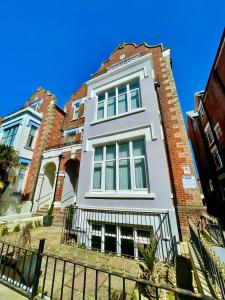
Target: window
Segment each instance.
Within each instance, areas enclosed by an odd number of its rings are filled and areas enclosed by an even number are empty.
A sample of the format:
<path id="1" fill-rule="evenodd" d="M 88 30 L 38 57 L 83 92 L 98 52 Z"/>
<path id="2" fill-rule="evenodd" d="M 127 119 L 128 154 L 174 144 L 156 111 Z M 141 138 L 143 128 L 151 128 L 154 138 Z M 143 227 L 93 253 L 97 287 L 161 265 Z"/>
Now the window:
<path id="1" fill-rule="evenodd" d="M 94 159 L 93 186 L 93 190 L 104 190 L 108 191 L 119 190 L 140 190 L 147 189 L 146 167 L 145 146 L 144 139 L 129 141 L 123 142 L 119 142 L 98 147 L 95 148 Z"/>
<path id="2" fill-rule="evenodd" d="M 42 102 L 42 99 L 37 99 L 34 103 L 30 104 L 30 108 L 31 106 L 34 110 L 39 111 L 40 106 Z"/>
<path id="3" fill-rule="evenodd" d="M 221 169 L 223 165 L 221 159 L 217 148 L 215 146 L 211 151 L 216 167 L 217 170 Z"/>
<path id="4" fill-rule="evenodd" d="M 3 136 L 2 139 L 2 143 L 9 146 L 13 146 L 15 139 L 18 129 L 19 125 L 15 125 L 17 126 L 14 126 L 4 130 Z"/>
<path id="5" fill-rule="evenodd" d="M 218 140 L 223 134 L 222 130 L 218 121 L 216 125 L 214 128 L 215 134 L 216 132 L 216 134 Z"/>
<path id="6" fill-rule="evenodd" d="M 210 126 L 208 122 L 205 129 L 205 131 L 209 145 L 209 146 L 213 144 L 212 143 L 214 142 L 214 139 L 212 131 Z"/>
<path id="7" fill-rule="evenodd" d="M 204 119 L 205 113 L 205 111 L 202 104 L 201 103 L 199 110 L 199 114 L 202 119 Z"/>
<path id="8" fill-rule="evenodd" d="M 33 146 L 35 135 L 36 135 L 37 127 L 33 126 L 31 126 L 29 134 L 26 145 L 26 147 L 32 148 Z"/>
<path id="9" fill-rule="evenodd" d="M 25 164 L 21 164 L 19 168 L 18 174 L 15 182 L 14 189 L 14 193 L 21 193 L 22 191 L 23 184 L 25 176 L 26 170 L 27 165 Z"/>
<path id="10" fill-rule="evenodd" d="M 74 106 L 73 120 L 77 120 L 79 116 L 79 106 L 80 104 L 79 103 L 75 103 Z"/>
<path id="11" fill-rule="evenodd" d="M 140 91 L 139 80 L 134 80 L 129 83 L 114 87 L 109 90 L 102 93 L 98 95 L 97 114 L 97 119 L 102 119 L 107 118 L 133 110 L 141 107 L 141 102 Z"/>

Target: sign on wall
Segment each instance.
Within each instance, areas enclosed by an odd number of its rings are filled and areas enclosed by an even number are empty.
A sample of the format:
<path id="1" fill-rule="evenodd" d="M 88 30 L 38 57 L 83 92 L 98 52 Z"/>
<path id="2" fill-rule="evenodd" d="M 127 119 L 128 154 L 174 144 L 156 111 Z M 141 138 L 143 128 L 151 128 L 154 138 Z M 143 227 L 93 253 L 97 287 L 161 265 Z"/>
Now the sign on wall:
<path id="1" fill-rule="evenodd" d="M 182 181 L 184 190 L 185 189 L 195 189 L 197 186 L 195 176 L 182 176 Z"/>
<path id="2" fill-rule="evenodd" d="M 190 174 L 190 167 L 188 166 L 183 166 L 183 173 L 186 175 Z"/>

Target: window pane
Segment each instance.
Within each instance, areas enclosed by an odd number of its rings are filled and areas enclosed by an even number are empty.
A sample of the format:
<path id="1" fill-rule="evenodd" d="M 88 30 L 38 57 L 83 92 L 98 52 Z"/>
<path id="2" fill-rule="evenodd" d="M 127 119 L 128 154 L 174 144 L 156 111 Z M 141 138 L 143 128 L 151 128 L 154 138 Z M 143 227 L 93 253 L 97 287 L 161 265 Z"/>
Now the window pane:
<path id="1" fill-rule="evenodd" d="M 119 95 L 118 98 L 118 111 L 119 115 L 121 113 L 127 112 L 127 94 L 122 94 L 124 95 Z"/>
<path id="2" fill-rule="evenodd" d="M 115 88 L 110 90 L 108 92 L 108 98 L 115 97 Z"/>
<path id="3" fill-rule="evenodd" d="M 131 81 L 133 82 L 129 83 L 129 89 L 132 90 L 140 88 L 139 87 L 139 81 L 138 80 L 134 80 L 136 81 Z"/>
<path id="4" fill-rule="evenodd" d="M 116 148 L 115 144 L 111 145 L 107 145 L 106 148 L 106 160 L 108 160 L 115 159 L 116 157 Z"/>
<path id="5" fill-rule="evenodd" d="M 140 106 L 140 101 L 139 92 L 140 91 L 136 90 L 134 91 L 133 91 L 129 94 L 131 94 L 131 107 L 132 109 L 139 108 Z"/>
<path id="6" fill-rule="evenodd" d="M 103 159 L 103 147 L 96 147 L 95 150 L 95 156 L 94 160 L 97 161 L 102 161 Z"/>
<path id="7" fill-rule="evenodd" d="M 104 102 L 102 102 L 98 104 L 98 108 L 97 119 L 101 119 L 104 118 Z"/>
<path id="8" fill-rule="evenodd" d="M 145 155 L 145 147 L 144 140 L 136 140 L 138 141 L 133 141 L 133 156 L 140 156 Z"/>
<path id="9" fill-rule="evenodd" d="M 93 185 L 93 189 L 101 189 L 101 180 L 102 168 L 102 164 L 96 163 L 94 166 L 94 172 Z"/>
<path id="10" fill-rule="evenodd" d="M 120 143 L 119 146 L 119 158 L 122 158 L 129 157 L 129 142 L 123 142 L 125 143 Z"/>
<path id="11" fill-rule="evenodd" d="M 105 93 L 101 93 L 103 94 L 98 95 L 98 102 L 106 100 L 105 99 Z"/>
<path id="12" fill-rule="evenodd" d="M 105 189 L 108 190 L 115 190 L 116 188 L 116 166 L 115 161 L 109 161 L 111 162 L 106 162 L 106 166 L 105 179 Z"/>
<path id="13" fill-rule="evenodd" d="M 75 109 L 73 119 L 76 119 L 74 120 L 78 119 L 79 111 L 80 110 Z"/>
<path id="14" fill-rule="evenodd" d="M 118 88 L 118 93 L 119 95 L 125 93 L 126 93 L 127 89 L 126 90 L 126 85 L 124 85 L 119 87 Z"/>
<path id="15" fill-rule="evenodd" d="M 147 188 L 146 179 L 145 166 L 144 159 L 142 158 L 140 159 L 135 159 L 135 163 L 134 161 L 135 167 L 135 178 L 136 188 Z"/>
<path id="16" fill-rule="evenodd" d="M 126 190 L 131 189 L 130 171 L 130 160 L 120 160 L 119 163 L 119 189 L 122 190 Z"/>
<path id="17" fill-rule="evenodd" d="M 107 111 L 107 115 L 108 117 L 112 116 L 116 114 L 116 98 L 114 97 L 109 99 L 108 98 Z"/>

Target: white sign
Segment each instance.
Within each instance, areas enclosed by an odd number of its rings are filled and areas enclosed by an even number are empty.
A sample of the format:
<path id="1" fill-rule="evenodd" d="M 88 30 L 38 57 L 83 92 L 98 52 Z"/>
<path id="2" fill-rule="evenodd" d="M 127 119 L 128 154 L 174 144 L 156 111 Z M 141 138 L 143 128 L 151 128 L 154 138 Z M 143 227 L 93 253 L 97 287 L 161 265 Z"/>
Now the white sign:
<path id="1" fill-rule="evenodd" d="M 188 174 L 190 174 L 190 167 L 188 166 L 183 166 L 183 173 L 187 175 Z"/>
<path id="2" fill-rule="evenodd" d="M 185 189 L 195 189 L 197 186 L 195 176 L 182 176 L 182 181 L 184 190 Z"/>

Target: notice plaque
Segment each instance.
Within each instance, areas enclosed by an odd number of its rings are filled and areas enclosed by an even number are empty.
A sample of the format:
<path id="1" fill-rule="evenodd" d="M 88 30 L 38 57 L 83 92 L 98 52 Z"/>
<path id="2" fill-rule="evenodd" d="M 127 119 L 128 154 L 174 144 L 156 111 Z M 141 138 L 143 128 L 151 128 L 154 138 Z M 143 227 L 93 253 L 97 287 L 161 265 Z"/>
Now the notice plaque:
<path id="1" fill-rule="evenodd" d="M 182 176 L 182 181 L 184 190 L 185 189 L 195 189 L 197 186 L 195 176 Z"/>
<path id="2" fill-rule="evenodd" d="M 183 171 L 185 175 L 191 174 L 190 173 L 190 167 L 188 166 L 183 166 Z"/>

